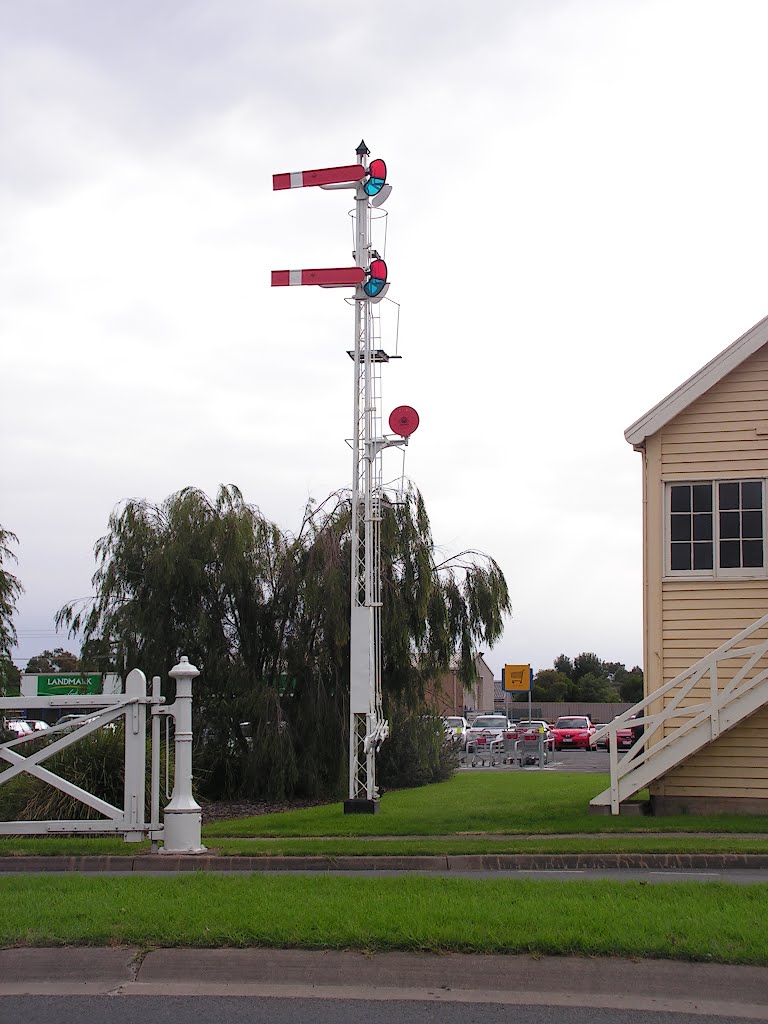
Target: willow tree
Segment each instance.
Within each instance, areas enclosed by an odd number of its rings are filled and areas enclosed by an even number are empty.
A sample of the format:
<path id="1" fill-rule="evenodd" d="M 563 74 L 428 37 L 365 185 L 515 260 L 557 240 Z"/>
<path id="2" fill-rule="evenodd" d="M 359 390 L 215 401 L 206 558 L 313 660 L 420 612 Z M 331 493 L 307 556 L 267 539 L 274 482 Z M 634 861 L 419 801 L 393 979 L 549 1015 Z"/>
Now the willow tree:
<path id="1" fill-rule="evenodd" d="M 345 749 L 348 715 L 350 572 L 350 496 L 338 491 L 319 505 L 309 502 L 298 534 L 287 534 L 245 501 L 236 486 L 225 486 L 213 500 L 192 487 L 170 496 L 159 506 L 132 500 L 110 516 L 108 533 L 96 543 L 95 598 L 84 605 L 66 604 L 56 621 L 83 635 L 85 642 L 112 646 L 121 665 L 142 667 L 148 674 L 162 674 L 183 653 L 203 670 L 195 688 L 197 756 L 203 792 L 218 796 L 336 793 L 343 788 L 347 765 Z M 449 560 L 438 559 L 423 498 L 412 488 L 400 504 L 385 503 L 381 530 L 383 686 L 385 705 L 418 708 L 428 680 L 454 664 L 464 682 L 474 683 L 473 650 L 499 638 L 509 599 L 504 576 L 493 558 L 468 550 Z"/>
<path id="2" fill-rule="evenodd" d="M 7 564 L 16 561 L 16 556 L 9 545 L 19 542 L 16 535 L 0 526 L 0 695 L 9 690 L 17 689 L 19 674 L 12 663 L 12 649 L 18 639 L 13 620 L 17 599 L 24 590 L 17 577 L 7 569 Z"/>

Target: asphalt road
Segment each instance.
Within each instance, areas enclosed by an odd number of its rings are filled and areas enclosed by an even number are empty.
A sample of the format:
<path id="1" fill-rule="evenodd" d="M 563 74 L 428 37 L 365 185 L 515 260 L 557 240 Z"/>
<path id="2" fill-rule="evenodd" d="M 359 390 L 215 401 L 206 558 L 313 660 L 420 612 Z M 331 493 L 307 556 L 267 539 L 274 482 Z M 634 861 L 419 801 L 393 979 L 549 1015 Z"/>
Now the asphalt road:
<path id="1" fill-rule="evenodd" d="M 495 767 L 479 766 L 473 768 L 462 767 L 462 771 L 480 772 L 485 771 L 557 771 L 603 773 L 609 773 L 609 755 L 607 751 L 562 750 L 553 753 L 548 763 L 543 769 L 539 769 L 537 765 L 526 766 L 521 769 L 514 765 L 500 765 Z"/>
<path id="2" fill-rule="evenodd" d="M 9 1024 L 144 1024 L 243 1024 L 368 1024 L 511 1024 L 614 1024 L 690 1024 L 697 1020 L 705 1020 L 711 1024 L 750 1024 L 765 1017 L 700 1014 L 699 1010 L 667 1011 L 562 1006 L 463 1002 L 344 999 L 320 999 L 261 997 L 172 996 L 117 999 L 110 996 L 71 997 L 51 996 L 29 996 L 7 1000 L 0 998 L 0 1023 Z"/>

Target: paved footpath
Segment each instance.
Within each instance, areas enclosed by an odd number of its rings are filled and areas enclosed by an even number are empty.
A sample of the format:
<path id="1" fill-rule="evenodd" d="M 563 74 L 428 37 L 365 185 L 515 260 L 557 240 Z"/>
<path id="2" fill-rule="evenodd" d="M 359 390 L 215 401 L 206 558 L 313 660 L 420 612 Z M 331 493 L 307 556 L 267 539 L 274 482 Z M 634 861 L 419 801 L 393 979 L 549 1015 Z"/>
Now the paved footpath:
<path id="1" fill-rule="evenodd" d="M 557 1006 L 580 1006 L 689 1013 L 695 1017 L 718 1016 L 768 1021 L 768 968 L 668 961 L 454 954 L 385 953 L 252 949 L 158 949 L 143 953 L 136 948 L 67 948 L 45 949 L 0 949 L 0 998 L 25 995 L 204 996 L 288 997 L 299 998 L 389 1000 Z"/>

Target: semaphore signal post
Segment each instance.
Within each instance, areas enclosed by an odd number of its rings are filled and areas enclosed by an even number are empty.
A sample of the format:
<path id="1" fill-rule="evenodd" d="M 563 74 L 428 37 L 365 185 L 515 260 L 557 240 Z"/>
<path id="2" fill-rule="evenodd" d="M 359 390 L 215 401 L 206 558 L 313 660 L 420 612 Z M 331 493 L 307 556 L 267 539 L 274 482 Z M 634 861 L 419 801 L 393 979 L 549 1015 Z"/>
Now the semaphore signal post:
<path id="1" fill-rule="evenodd" d="M 381 562 L 380 531 L 383 498 L 382 453 L 386 447 L 408 445 L 408 438 L 418 425 L 418 414 L 408 406 L 397 407 L 388 419 L 394 437 L 381 434 L 380 369 L 390 359 L 382 348 L 375 348 L 372 306 L 383 299 L 388 289 L 386 261 L 371 247 L 371 211 L 383 205 L 392 190 L 386 182 L 386 164 L 378 158 L 369 162 L 370 151 L 362 140 L 356 151 L 357 162 L 352 165 L 273 175 L 273 190 L 315 186 L 328 190 L 355 189 L 354 267 L 272 271 L 272 286 L 316 285 L 327 288 L 354 287 L 354 347 L 349 353 L 353 362 L 353 471 L 352 476 L 349 743 L 349 796 L 344 805 L 344 813 L 375 813 L 379 807 L 379 792 L 376 784 L 375 755 L 388 735 L 388 724 L 383 715 L 381 681 Z"/>

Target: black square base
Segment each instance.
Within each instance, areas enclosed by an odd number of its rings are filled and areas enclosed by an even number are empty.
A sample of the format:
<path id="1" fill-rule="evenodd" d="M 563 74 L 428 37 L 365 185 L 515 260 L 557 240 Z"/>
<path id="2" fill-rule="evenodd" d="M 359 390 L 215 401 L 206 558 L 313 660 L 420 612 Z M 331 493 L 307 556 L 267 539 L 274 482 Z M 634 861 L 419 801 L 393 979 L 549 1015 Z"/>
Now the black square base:
<path id="1" fill-rule="evenodd" d="M 379 813 L 380 807 L 380 801 L 376 800 L 370 800 L 366 798 L 353 798 L 344 801 L 344 814 L 374 814 Z"/>

